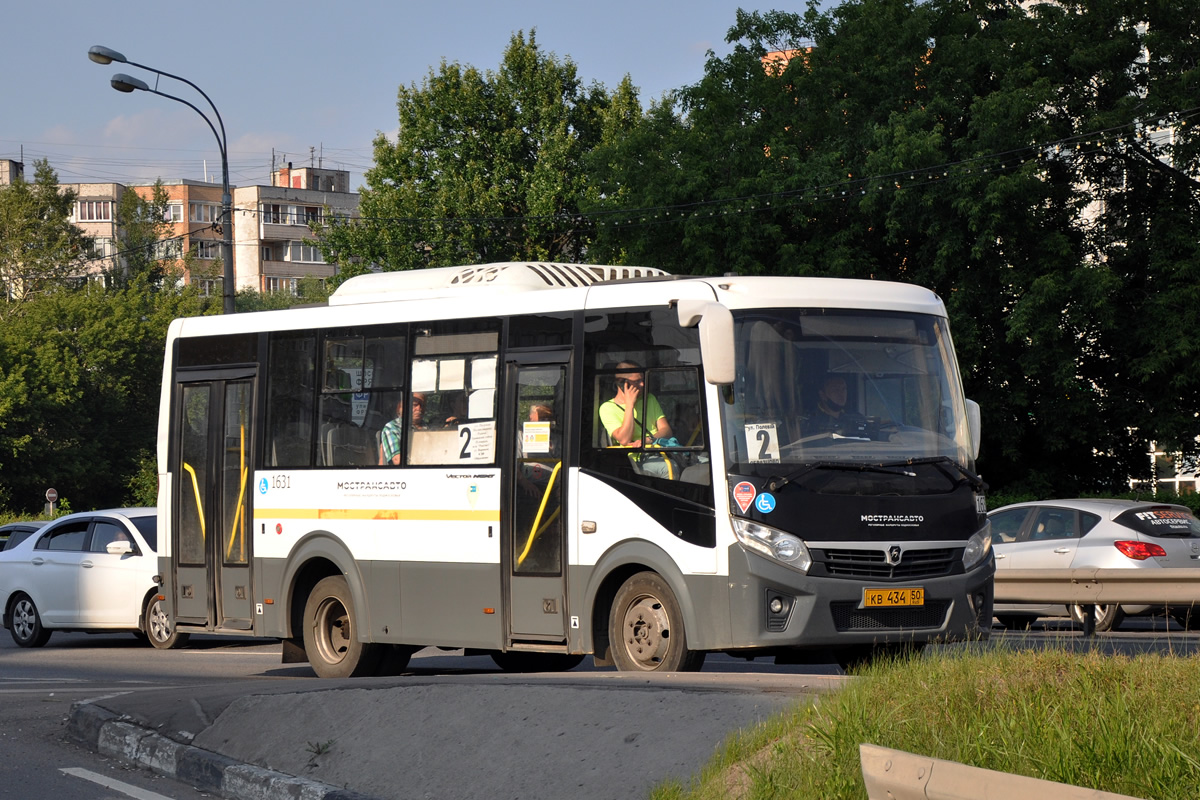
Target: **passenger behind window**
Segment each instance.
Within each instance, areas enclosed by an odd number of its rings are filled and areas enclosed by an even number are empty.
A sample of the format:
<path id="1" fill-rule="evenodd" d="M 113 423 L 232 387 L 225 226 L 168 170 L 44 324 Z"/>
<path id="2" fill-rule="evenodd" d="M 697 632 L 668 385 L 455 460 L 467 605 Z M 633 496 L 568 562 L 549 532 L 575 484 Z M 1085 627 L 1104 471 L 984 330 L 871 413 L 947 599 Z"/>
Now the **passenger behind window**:
<path id="1" fill-rule="evenodd" d="M 638 401 L 645 388 L 644 372 L 638 364 L 626 360 L 617 365 L 618 369 L 628 370 L 615 375 L 616 389 L 614 398 L 605 402 L 600 406 L 599 415 L 612 444 L 627 447 L 638 447 L 654 443 L 656 439 L 669 439 L 674 435 L 659 402 L 654 395 L 647 393 L 644 402 Z M 645 424 L 643 417 L 652 421 L 651 427 Z"/>
<path id="2" fill-rule="evenodd" d="M 401 449 L 406 403 L 402 400 L 396 404 L 396 417 L 383 426 L 380 436 L 379 465 L 400 465 Z M 413 430 L 420 430 L 424 428 L 423 419 L 424 406 L 426 399 L 424 393 L 413 393 L 408 405 Z"/>
<path id="3" fill-rule="evenodd" d="M 637 448 L 656 446 L 679 447 L 658 398 L 648 392 L 642 397 L 645 386 L 644 372 L 639 364 L 624 360 L 616 366 L 623 371 L 615 376 L 616 390 L 614 398 L 603 403 L 599 410 L 599 416 L 613 446 Z M 667 455 L 660 453 L 647 453 L 630 457 L 634 464 L 643 474 L 671 479 L 677 478 L 678 468 Z"/>

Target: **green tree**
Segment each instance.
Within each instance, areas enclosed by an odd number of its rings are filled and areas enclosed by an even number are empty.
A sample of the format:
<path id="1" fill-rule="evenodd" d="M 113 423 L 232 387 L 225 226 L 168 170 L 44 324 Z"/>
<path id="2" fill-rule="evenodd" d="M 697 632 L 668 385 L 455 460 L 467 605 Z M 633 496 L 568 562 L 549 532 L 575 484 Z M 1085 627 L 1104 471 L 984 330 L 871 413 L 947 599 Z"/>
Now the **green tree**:
<path id="1" fill-rule="evenodd" d="M 169 236 L 173 227 L 164 219 L 169 199 L 160 178 L 153 186 L 148 199 L 133 190 L 125 191 L 118 202 L 116 211 L 118 256 L 113 267 L 106 271 L 105 280 L 110 287 L 120 289 L 141 283 L 156 286 L 161 284 L 167 272 L 175 262 L 183 257 L 180 239 Z"/>
<path id="2" fill-rule="evenodd" d="M 609 169 L 598 184 L 599 210 L 619 219 L 620 206 L 646 209 L 602 230 L 593 251 L 682 272 L 812 274 L 899 280 L 930 286 L 946 299 L 968 391 L 984 408 L 984 453 L 979 466 L 995 485 L 1047 494 L 1110 489 L 1147 469 L 1146 441 L 1154 438 L 1195 453 L 1197 380 L 1197 266 L 1194 108 L 1198 49 L 1197 26 L 1184 1 L 1103 0 L 1022 6 L 1008 2 L 852 0 L 827 13 L 739 13 L 728 38 L 735 48 L 724 58 L 710 57 L 703 80 L 676 93 L 676 109 L 656 109 L 606 146 Z M 791 51 L 785 70 L 769 70 L 762 60 L 770 51 Z"/>
<path id="3" fill-rule="evenodd" d="M 381 134 L 374 142 L 375 165 L 367 171 L 358 220 L 334 221 L 321 234 L 326 259 L 339 264 L 339 280 L 364 270 L 367 263 L 395 269 L 523 259 L 579 260 L 589 240 L 569 216 L 577 212 L 588 183 L 581 159 L 599 141 L 602 116 L 610 100 L 601 84 L 584 87 L 572 62 L 541 51 L 533 31 L 527 38 L 520 31 L 513 36 L 496 73 L 444 62 L 437 71 L 431 70 L 421 85 L 401 86 L 398 92 L 399 129 L 396 143 Z"/>
<path id="4" fill-rule="evenodd" d="M 107 289 L 94 282 L 77 289 L 64 285 L 26 303 L 22 313 L 10 315 L 0 330 L 0 406 L 6 411 L 0 419 L 0 501 L 16 509 L 39 511 L 45 489 L 52 485 L 78 509 L 105 507 L 146 501 L 145 478 L 138 484 L 135 478 L 153 464 L 164 344 L 167 326 L 174 317 L 202 314 L 207 306 L 192 287 L 177 289 L 171 280 L 161 289 L 143 281 L 119 290 Z"/>
<path id="5" fill-rule="evenodd" d="M 90 249 L 90 244 L 71 220 L 76 193 L 59 188 L 57 175 L 45 159 L 34 161 L 35 177 L 32 183 L 19 179 L 8 185 L 0 185 L 0 302 L 0 319 L 4 318 L 20 304 L 39 295 L 67 278 L 80 274 Z"/>

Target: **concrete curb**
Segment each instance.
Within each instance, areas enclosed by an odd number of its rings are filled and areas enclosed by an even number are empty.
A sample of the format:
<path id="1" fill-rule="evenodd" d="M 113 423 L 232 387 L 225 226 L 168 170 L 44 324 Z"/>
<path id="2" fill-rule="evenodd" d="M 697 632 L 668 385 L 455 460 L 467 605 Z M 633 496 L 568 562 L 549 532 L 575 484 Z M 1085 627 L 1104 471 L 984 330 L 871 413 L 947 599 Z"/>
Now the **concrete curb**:
<path id="1" fill-rule="evenodd" d="M 73 704 L 67 726 L 68 735 L 93 751 L 134 763 L 155 773 L 231 800 L 374 800 L 367 795 L 239 762 L 228 757 L 174 741 L 91 702 L 85 701 Z"/>

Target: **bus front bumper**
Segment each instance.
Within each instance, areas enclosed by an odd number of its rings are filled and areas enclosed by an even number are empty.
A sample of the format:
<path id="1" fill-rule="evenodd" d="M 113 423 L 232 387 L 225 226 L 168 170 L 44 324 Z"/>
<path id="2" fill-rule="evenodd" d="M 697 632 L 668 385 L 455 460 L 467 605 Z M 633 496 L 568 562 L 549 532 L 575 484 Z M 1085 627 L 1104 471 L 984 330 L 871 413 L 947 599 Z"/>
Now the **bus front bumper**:
<path id="1" fill-rule="evenodd" d="M 804 574 L 734 544 L 730 548 L 730 610 L 735 649 L 816 649 L 866 644 L 941 642 L 987 639 L 992 622 L 994 559 L 990 556 L 967 573 L 902 581 L 817 577 Z M 920 589 L 921 605 L 867 606 L 866 589 L 902 590 Z M 886 600 L 912 600 L 914 592 L 897 592 Z"/>

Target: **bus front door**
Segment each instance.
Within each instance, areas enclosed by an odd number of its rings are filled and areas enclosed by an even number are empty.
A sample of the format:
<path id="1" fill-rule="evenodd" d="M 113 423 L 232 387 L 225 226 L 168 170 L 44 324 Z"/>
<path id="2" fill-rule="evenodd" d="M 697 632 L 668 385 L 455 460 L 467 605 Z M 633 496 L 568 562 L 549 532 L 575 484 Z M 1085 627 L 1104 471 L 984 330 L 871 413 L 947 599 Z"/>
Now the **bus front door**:
<path id="1" fill-rule="evenodd" d="M 513 363 L 508 364 L 508 416 L 515 422 L 512 454 L 507 541 L 502 549 L 508 588 L 508 634 L 511 642 L 559 644 L 566 642 L 565 613 L 566 506 L 568 473 L 564 457 L 567 402 L 567 354 L 546 353 L 538 356 L 543 363 Z M 544 363 L 551 359 L 560 363 Z"/>
<path id="2" fill-rule="evenodd" d="M 252 630 L 250 574 L 251 542 L 249 538 L 253 472 L 251 459 L 254 373 L 217 371 L 181 378 L 177 386 L 175 420 L 179 450 L 175 455 L 173 487 L 177 516 L 173 523 L 172 573 L 173 602 L 177 622 L 205 626 L 209 629 Z"/>

